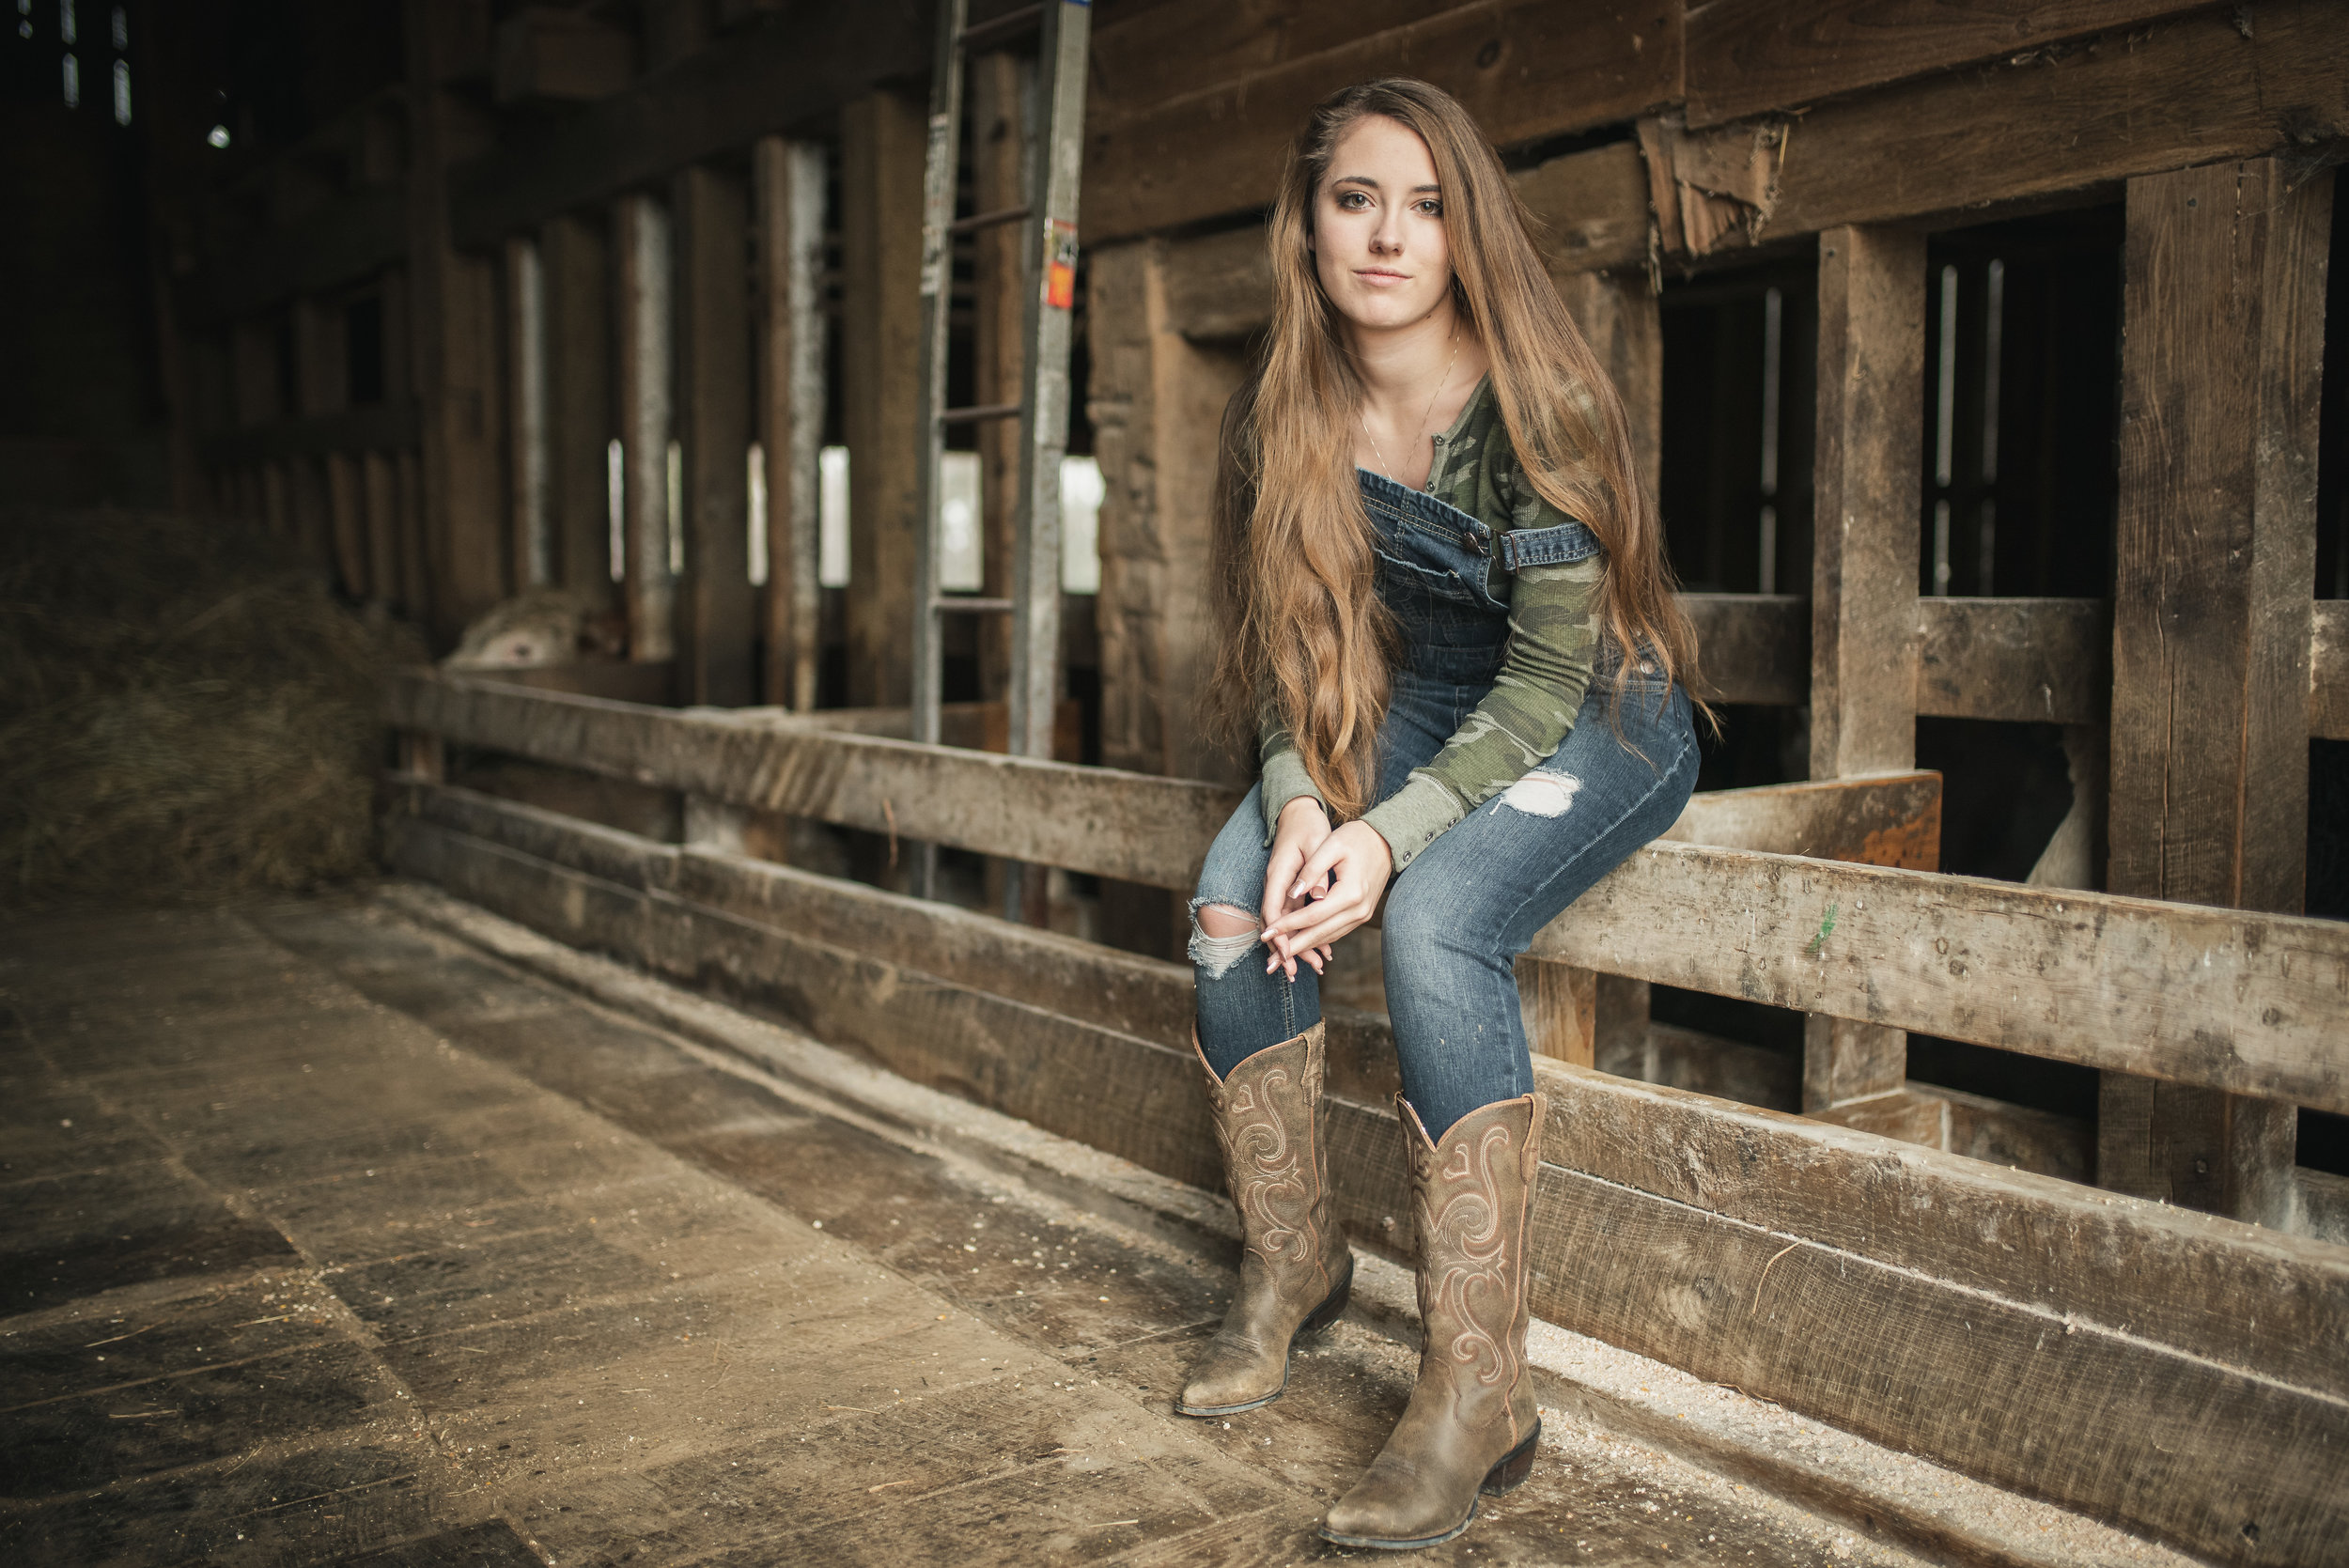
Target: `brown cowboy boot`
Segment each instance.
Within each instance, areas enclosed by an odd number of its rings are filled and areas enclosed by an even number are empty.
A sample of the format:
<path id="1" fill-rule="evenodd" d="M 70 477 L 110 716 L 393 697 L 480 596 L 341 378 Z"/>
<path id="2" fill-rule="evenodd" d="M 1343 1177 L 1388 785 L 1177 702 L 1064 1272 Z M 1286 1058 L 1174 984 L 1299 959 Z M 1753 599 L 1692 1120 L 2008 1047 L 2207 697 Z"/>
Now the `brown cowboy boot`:
<path id="1" fill-rule="evenodd" d="M 1242 1221 L 1244 1241 L 1239 1287 L 1221 1326 L 1174 1403 L 1176 1413 L 1198 1417 L 1222 1416 L 1268 1405 L 1284 1390 L 1289 1349 L 1296 1335 L 1324 1327 L 1341 1314 L 1348 1299 L 1353 1265 L 1351 1251 L 1330 1215 L 1326 1159 L 1318 1115 L 1324 1074 L 1324 1026 L 1318 1023 L 1297 1037 L 1250 1055 L 1221 1080 L 1200 1053 L 1229 1187 Z"/>
<path id="2" fill-rule="evenodd" d="M 1479 1492 L 1500 1495 L 1519 1485 L 1531 1471 L 1540 1423 L 1524 1352 L 1529 1314 L 1526 1234 L 1547 1100 L 1538 1094 L 1487 1105 L 1464 1116 L 1438 1143 L 1429 1139 L 1414 1109 L 1397 1096 L 1411 1171 L 1420 1253 L 1418 1290 L 1423 1334 L 1419 1378 L 1405 1414 L 1361 1481 L 1328 1513 L 1320 1533 L 1337 1545 L 1398 1549 L 1434 1545 L 1460 1534 L 1475 1515 Z"/>

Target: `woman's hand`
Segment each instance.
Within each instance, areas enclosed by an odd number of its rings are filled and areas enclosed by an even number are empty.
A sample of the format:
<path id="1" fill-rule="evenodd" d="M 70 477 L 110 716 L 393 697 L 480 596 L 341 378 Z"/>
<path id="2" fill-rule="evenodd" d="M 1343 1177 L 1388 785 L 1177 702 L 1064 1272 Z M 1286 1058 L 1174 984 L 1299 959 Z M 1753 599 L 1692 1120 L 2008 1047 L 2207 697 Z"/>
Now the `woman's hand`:
<path id="1" fill-rule="evenodd" d="M 1310 796 L 1299 796 L 1282 807 L 1266 875 L 1261 917 L 1267 929 L 1305 905 L 1307 894 L 1302 891 L 1292 894 L 1290 890 L 1300 885 L 1299 874 L 1308 857 L 1319 849 L 1331 831 L 1326 812 L 1320 801 Z M 1306 949 L 1301 955 L 1319 974 L 1330 955 L 1327 944 Z M 1268 961 L 1268 973 L 1280 967 L 1294 981 L 1297 955 L 1276 955 Z"/>
<path id="2" fill-rule="evenodd" d="M 1276 961 L 1292 966 L 1298 954 L 1327 953 L 1330 945 L 1370 920 L 1392 874 L 1392 851 L 1377 830 L 1357 819 L 1327 834 L 1304 861 L 1295 877 L 1282 891 L 1292 895 L 1291 906 L 1278 919 L 1268 921 L 1263 936 Z"/>

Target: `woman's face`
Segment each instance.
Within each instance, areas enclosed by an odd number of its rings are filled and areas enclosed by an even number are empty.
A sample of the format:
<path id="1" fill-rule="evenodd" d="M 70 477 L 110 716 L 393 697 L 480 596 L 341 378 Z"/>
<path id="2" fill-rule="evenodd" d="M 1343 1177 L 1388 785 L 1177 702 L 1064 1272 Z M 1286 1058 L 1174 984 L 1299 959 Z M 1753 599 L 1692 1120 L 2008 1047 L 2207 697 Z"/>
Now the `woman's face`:
<path id="1" fill-rule="evenodd" d="M 1451 275 L 1441 198 L 1430 149 L 1416 132 L 1392 117 L 1368 114 L 1342 132 L 1314 206 L 1313 229 L 1315 264 L 1321 286 L 1340 313 L 1358 329 L 1377 331 L 1413 325 L 1440 308 L 1449 298 Z"/>

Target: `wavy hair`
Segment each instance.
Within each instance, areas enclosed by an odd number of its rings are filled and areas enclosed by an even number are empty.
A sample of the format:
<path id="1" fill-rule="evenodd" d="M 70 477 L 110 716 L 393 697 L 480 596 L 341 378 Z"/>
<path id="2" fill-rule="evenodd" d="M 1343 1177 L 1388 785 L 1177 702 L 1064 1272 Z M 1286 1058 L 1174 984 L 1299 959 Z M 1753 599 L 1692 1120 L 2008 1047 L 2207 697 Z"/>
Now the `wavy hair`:
<path id="1" fill-rule="evenodd" d="M 1606 552 L 1598 615 L 1604 637 L 1656 661 L 1661 674 L 1692 685 L 1698 662 L 1694 631 L 1674 598 L 1656 506 L 1637 473 L 1628 420 L 1616 391 L 1561 302 L 1532 239 L 1532 222 L 1491 147 L 1466 110 L 1446 92 L 1416 79 L 1388 78 L 1344 88 L 1316 105 L 1292 147 L 1267 230 L 1276 303 L 1260 368 L 1227 408 L 1219 452 L 1211 573 L 1219 654 L 1207 694 L 1212 717 L 1234 742 L 1274 714 L 1286 725 L 1305 769 L 1340 818 L 1359 817 L 1375 801 L 1377 736 L 1388 705 L 1397 630 L 1376 592 L 1374 536 L 1352 469 L 1353 434 L 1363 389 L 1344 341 L 1344 321 L 1320 287 L 1311 249 L 1313 212 L 1339 138 L 1361 117 L 1384 115 L 1415 132 L 1430 149 L 1439 185 L 1455 304 L 1486 349 L 1491 385 L 1517 458 L 1537 492 L 1593 531 Z M 1624 676 L 1639 660 L 1625 659 L 1611 700 L 1620 705 Z"/>

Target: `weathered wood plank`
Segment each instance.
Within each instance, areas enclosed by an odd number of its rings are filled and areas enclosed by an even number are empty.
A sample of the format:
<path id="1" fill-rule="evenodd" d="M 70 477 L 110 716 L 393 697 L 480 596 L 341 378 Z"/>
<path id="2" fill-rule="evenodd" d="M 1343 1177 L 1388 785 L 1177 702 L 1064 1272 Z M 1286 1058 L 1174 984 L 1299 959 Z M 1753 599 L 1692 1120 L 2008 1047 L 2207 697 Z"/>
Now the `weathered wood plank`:
<path id="1" fill-rule="evenodd" d="M 1159 778 L 824 730 L 781 715 L 667 712 L 612 702 L 409 675 L 393 681 L 393 722 L 399 727 L 434 730 L 461 741 L 742 805 L 1169 888 L 1190 889 L 1207 845 L 1237 800 L 1233 791 L 1193 781 Z"/>
<path id="2" fill-rule="evenodd" d="M 2311 737 L 2349 740 L 2349 600 L 2319 600 L 2314 603 L 2310 637 L 2309 729 Z M 2341 258 L 2337 264 L 2349 266 L 2349 258 Z"/>
<path id="3" fill-rule="evenodd" d="M 1087 244 L 1096 244 L 1258 206 L 1270 198 L 1285 147 L 1311 104 L 1336 88 L 1373 77 L 1401 73 L 1431 81 L 1457 97 L 1492 140 L 1506 145 L 1624 119 L 1679 96 L 1679 7 L 1650 3 L 1623 7 L 1558 6 L 1543 0 L 1483 0 L 1377 33 L 1350 32 L 1335 46 L 1120 116 L 1107 101 L 1090 120 L 1083 229 Z"/>
<path id="4" fill-rule="evenodd" d="M 1598 970 L 2085 1063 L 2349 1110 L 2349 926 L 2317 920 L 2273 917 L 1732 849 L 1657 842 L 1641 850 L 1534 940 L 1533 955 Z M 1180 890 L 1190 888 L 1203 849 L 1231 809 L 1235 794 L 1209 784 L 811 730 L 787 718 L 678 712 L 407 674 L 390 683 L 387 716 L 393 726 L 754 807 Z"/>
<path id="5" fill-rule="evenodd" d="M 1893 221 L 2092 188 L 2139 174 L 2291 148 L 2349 130 L 2349 7 L 2339 0 L 2283 0 L 2260 6 L 2255 22 L 2239 29 L 2227 7 L 2206 7 L 2117 38 L 2049 50 L 1819 105 L 1802 117 L 1784 150 L 1774 207 L 1758 227 L 1758 241 L 1815 232 L 1839 224 Z"/>
<path id="6" fill-rule="evenodd" d="M 1698 793 L 1662 840 L 1928 871 L 1937 869 L 1941 814 L 1942 776 L 1934 772 L 1908 772 L 1859 779 L 1830 780 Z"/>
<path id="7" fill-rule="evenodd" d="M 2227 1560 L 2322 1560 L 2349 1526 L 2337 1483 L 2349 1432 L 2338 1358 L 2313 1367 L 2307 1347 L 2337 1342 L 2349 1311 L 2349 1253 L 1818 1125 L 1542 1063 L 1535 1073 L 1554 1103 L 1534 1217 L 1535 1310 L 1544 1316 L 1993 1479 L 2119 1519 Z M 394 818 L 390 842 L 400 864 L 557 936 L 735 992 L 912 1077 L 1205 1186 L 1218 1177 L 1192 1065 L 1182 1053 L 662 893 L 646 893 L 424 822 Z M 1392 1113 L 1339 1095 L 1329 1103 L 1330 1143 L 1345 1222 L 1365 1242 L 1392 1251 L 1409 1225 Z"/>
<path id="8" fill-rule="evenodd" d="M 608 248 L 602 230 L 582 214 L 567 214 L 547 222 L 540 235 L 547 326 L 550 499 L 558 582 L 597 603 L 613 597 L 607 444 L 613 434 L 612 336 L 614 324 Z"/>
<path id="9" fill-rule="evenodd" d="M 1821 235 L 1818 250 L 1818 311 L 1810 704 L 1810 776 L 1815 780 L 1910 768 L 1914 761 L 1918 640 L 1913 605 L 1920 538 L 1925 249 L 1922 236 L 1845 225 Z M 1805 1020 L 1804 1110 L 1897 1090 L 1906 1078 L 1906 1037 L 1876 1021 L 1815 1016 Z"/>
<path id="10" fill-rule="evenodd" d="M 2109 696 L 2109 605 L 2092 599 L 1922 597 L 1917 599 L 1918 666 L 1916 712 L 1938 716 L 2076 724 L 2101 723 Z"/>
<path id="11" fill-rule="evenodd" d="M 2336 922 L 2251 913 L 1661 842 L 1641 850 L 1534 939 L 1535 955 L 1601 970 L 1800 1010 L 2335 1110 L 2349 1110 L 2349 927 Z"/>
<path id="12" fill-rule="evenodd" d="M 202 448 L 206 462 L 217 466 L 260 464 L 295 457 L 319 456 L 331 451 L 394 450 L 415 445 L 419 436 L 419 413 L 413 402 L 388 403 L 350 408 L 317 417 L 280 421 L 221 431 L 204 438 Z"/>
<path id="13" fill-rule="evenodd" d="M 1934 0 L 1821 0 L 1792 6 L 1781 0 L 1704 0 L 1688 8 L 1684 23 L 1688 124 L 1702 126 L 1774 108 L 1802 108 L 1828 97 L 1973 62 L 2032 54 L 2067 39 L 2195 8 L 2199 0 L 2049 0 L 1987 7 Z"/>
<path id="14" fill-rule="evenodd" d="M 2118 892 L 2260 910 L 2298 911 L 2307 862 L 2310 585 L 2315 576 L 2317 444 L 2331 179 L 2301 181 L 2281 159 L 2226 163 L 2133 179 L 2128 187 L 2113 652 L 2108 886 Z M 2296 1113 L 2286 1104 L 2233 1103 L 2108 1078 L 2101 1095 L 2098 1179 L 2119 1189 L 2284 1224 L 2297 1196 L 2292 1173 Z"/>

